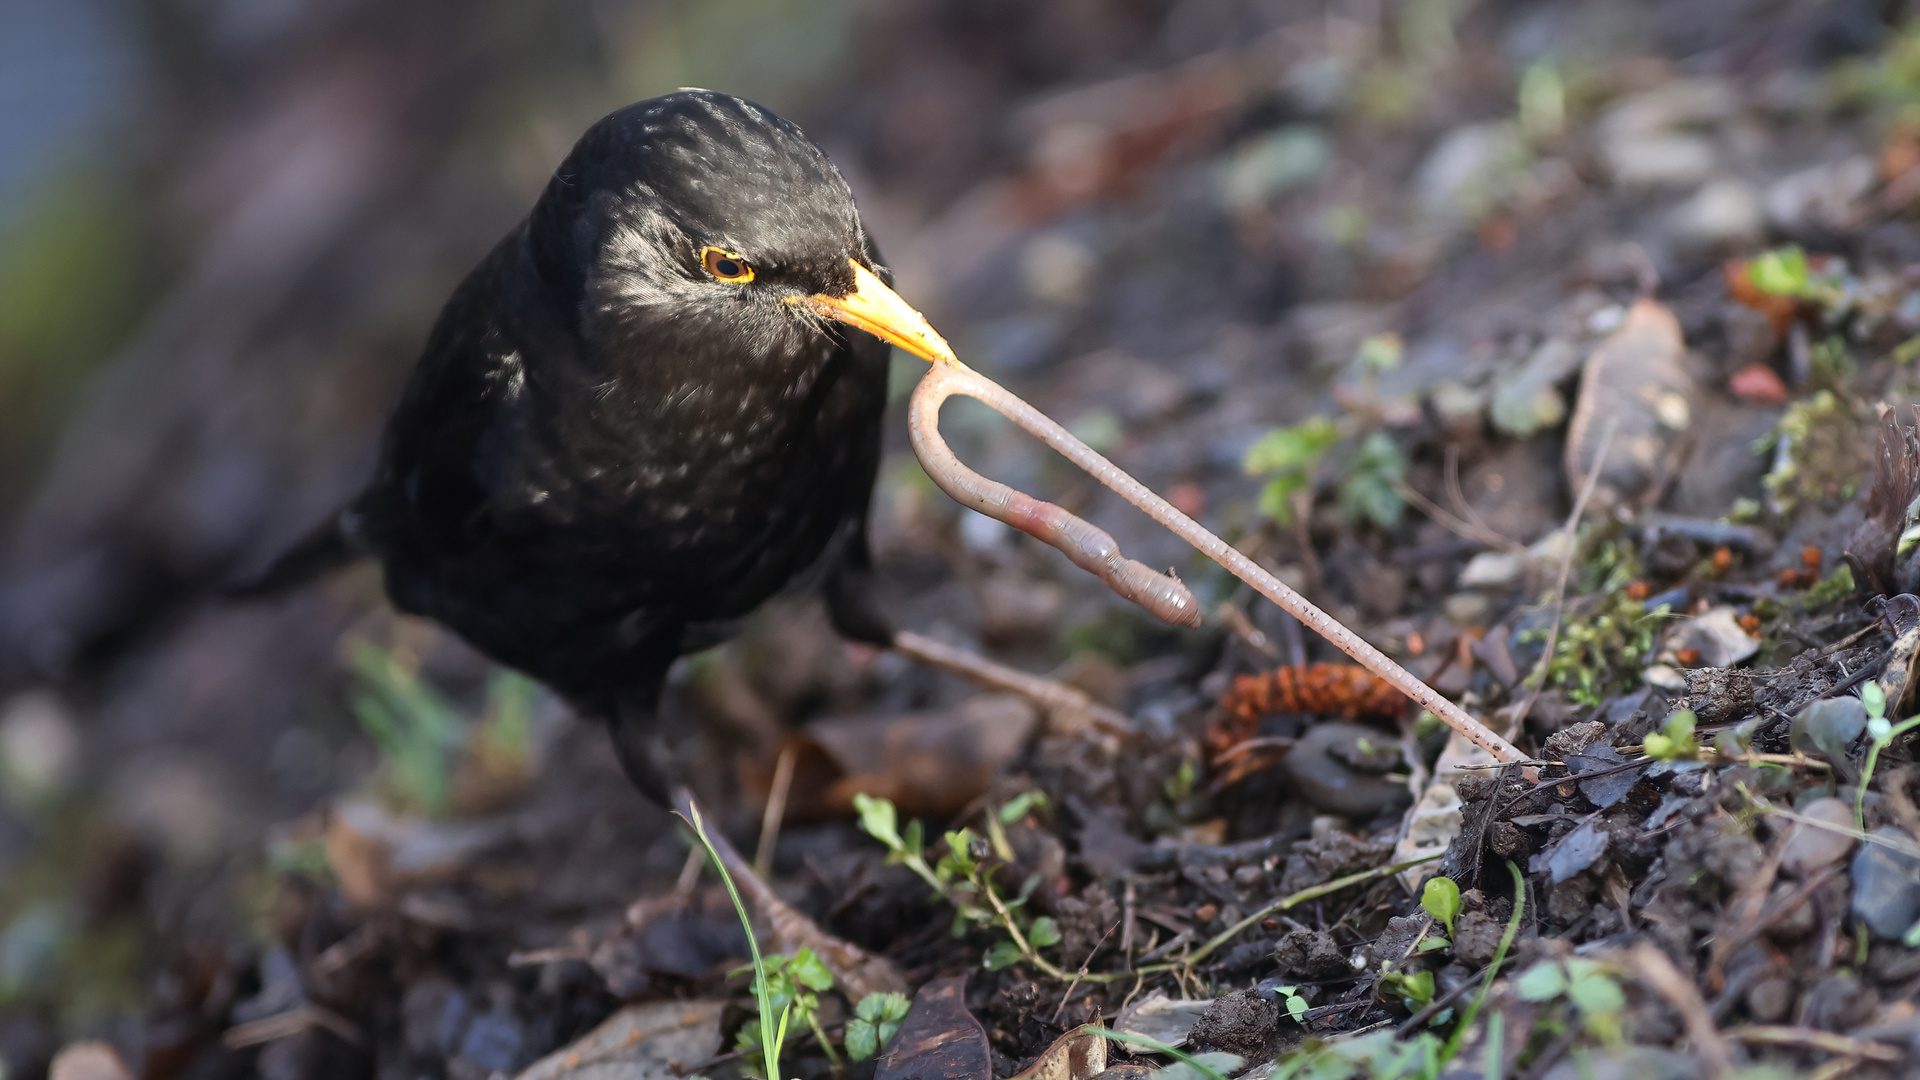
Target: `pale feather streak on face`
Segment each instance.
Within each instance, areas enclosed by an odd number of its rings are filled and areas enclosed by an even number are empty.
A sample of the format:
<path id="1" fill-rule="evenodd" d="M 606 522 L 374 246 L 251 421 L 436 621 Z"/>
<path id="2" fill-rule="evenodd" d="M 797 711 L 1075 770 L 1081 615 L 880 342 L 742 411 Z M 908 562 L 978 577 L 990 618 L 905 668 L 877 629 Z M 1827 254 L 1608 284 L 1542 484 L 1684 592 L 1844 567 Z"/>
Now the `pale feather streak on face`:
<path id="1" fill-rule="evenodd" d="M 931 362 L 945 361 L 957 363 L 957 358 L 944 338 L 930 326 L 924 317 L 857 260 L 850 259 L 856 289 L 844 297 L 817 295 L 793 298 L 790 302 L 809 306 L 820 315 L 861 329 Z"/>

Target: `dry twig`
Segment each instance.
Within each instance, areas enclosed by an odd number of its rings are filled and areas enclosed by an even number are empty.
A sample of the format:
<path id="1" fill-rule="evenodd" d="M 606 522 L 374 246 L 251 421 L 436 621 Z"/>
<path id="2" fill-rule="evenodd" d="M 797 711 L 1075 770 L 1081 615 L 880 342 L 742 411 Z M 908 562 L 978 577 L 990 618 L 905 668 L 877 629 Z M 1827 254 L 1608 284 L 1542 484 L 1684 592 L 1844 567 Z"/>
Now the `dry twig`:
<path id="1" fill-rule="evenodd" d="M 1700 1062 L 1703 1075 L 1711 1079 L 1725 1075 L 1731 1065 L 1729 1048 L 1714 1023 L 1709 1010 L 1693 980 L 1681 972 L 1662 951 L 1643 941 L 1632 948 L 1627 955 L 1643 982 L 1662 996 L 1681 1014 L 1691 1046 Z"/>

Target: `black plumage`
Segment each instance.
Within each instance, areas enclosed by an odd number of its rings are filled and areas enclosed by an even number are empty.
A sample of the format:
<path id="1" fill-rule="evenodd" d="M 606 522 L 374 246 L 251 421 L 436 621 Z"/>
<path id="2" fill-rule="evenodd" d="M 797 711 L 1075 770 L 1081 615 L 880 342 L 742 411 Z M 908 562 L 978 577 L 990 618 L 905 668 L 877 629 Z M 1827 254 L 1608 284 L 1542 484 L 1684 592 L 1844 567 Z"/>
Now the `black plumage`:
<path id="1" fill-rule="evenodd" d="M 386 429 L 377 474 L 363 495 L 260 582 L 278 587 L 359 551 L 380 557 L 393 603 L 446 624 L 488 655 L 548 683 L 584 713 L 607 719 L 627 773 L 651 797 L 663 799 L 668 770 L 656 718 L 663 678 L 677 655 L 712 642 L 758 604 L 818 568 L 839 631 L 882 644 L 891 634 L 871 603 L 865 519 L 878 462 L 890 347 L 875 332 L 928 356 L 951 355 L 930 328 L 880 281 L 887 277 L 842 176 L 801 130 L 751 102 L 707 91 L 685 91 L 622 108 L 589 129 L 556 172 L 529 217 L 495 247 L 446 304 Z"/>

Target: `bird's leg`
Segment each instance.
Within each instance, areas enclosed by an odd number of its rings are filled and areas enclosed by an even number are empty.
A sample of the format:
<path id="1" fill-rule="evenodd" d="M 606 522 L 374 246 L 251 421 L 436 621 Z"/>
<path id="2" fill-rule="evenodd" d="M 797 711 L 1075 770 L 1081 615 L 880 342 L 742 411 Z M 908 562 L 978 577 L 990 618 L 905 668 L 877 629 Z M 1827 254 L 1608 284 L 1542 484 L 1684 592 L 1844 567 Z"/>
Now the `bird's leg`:
<path id="1" fill-rule="evenodd" d="M 995 662 L 973 651 L 951 646 L 920 634 L 895 630 L 874 597 L 876 587 L 862 518 L 858 531 L 847 539 L 846 546 L 828 578 L 825 591 L 829 614 L 836 631 L 852 640 L 890 647 L 918 663 L 959 676 L 985 689 L 1024 697 L 1054 716 L 1069 721 L 1087 721 L 1114 734 L 1132 733 L 1133 727 L 1124 714 L 1102 705 L 1076 688 Z"/>
<path id="2" fill-rule="evenodd" d="M 671 806 L 669 799 L 671 779 L 675 774 L 670 748 L 659 728 L 660 701 L 667 673 L 678 652 L 676 628 L 671 641 L 661 642 L 657 649 L 634 649 L 631 675 L 610 703 L 597 710 L 605 716 L 619 761 L 632 783 L 649 799 L 661 806 Z"/>
<path id="3" fill-rule="evenodd" d="M 909 431 L 916 454 L 934 481 L 959 502 L 1048 542 L 1106 581 L 1114 589 L 1170 623 L 1197 625 L 1200 609 L 1183 585 L 1122 557 L 1110 536 L 1065 511 L 990 480 L 967 468 L 938 435 L 939 405 L 955 393 L 976 398 L 1003 414 L 1264 595 L 1501 762 L 1526 760 L 1517 748 L 1259 566 L 1093 450 L 1033 406 L 955 360 L 937 360 L 917 386 L 910 403 Z"/>
<path id="4" fill-rule="evenodd" d="M 1082 691 L 1052 679 L 1031 674 L 988 659 L 975 652 L 953 646 L 911 631 L 899 631 L 892 637 L 891 646 L 903 655 L 927 666 L 959 676 L 987 690 L 1013 694 L 1030 700 L 1054 716 L 1089 722 L 1113 734 L 1132 734 L 1136 728 L 1125 715 L 1095 701 Z"/>

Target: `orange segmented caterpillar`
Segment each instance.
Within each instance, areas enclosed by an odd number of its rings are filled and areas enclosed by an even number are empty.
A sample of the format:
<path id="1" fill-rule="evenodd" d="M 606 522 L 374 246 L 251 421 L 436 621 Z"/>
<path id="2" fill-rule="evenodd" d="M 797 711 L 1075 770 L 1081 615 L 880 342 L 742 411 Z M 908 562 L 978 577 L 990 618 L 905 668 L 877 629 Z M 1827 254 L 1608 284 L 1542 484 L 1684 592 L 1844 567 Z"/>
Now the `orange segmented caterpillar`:
<path id="1" fill-rule="evenodd" d="M 1257 675 L 1240 675 L 1219 702 L 1226 714 L 1209 727 L 1205 741 L 1211 759 L 1255 734 L 1261 717 L 1275 713 L 1304 713 L 1360 719 L 1394 719 L 1407 707 L 1407 698 L 1385 681 L 1356 666 L 1331 663 L 1315 663 L 1297 667 L 1283 667 Z"/>
<path id="2" fill-rule="evenodd" d="M 1331 663 L 1314 663 L 1299 667 L 1283 667 L 1258 675 L 1241 675 L 1221 700 L 1222 707 L 1242 719 L 1256 723 L 1262 716 L 1274 713 L 1305 713 L 1361 719 L 1369 718 L 1392 719 L 1407 706 L 1407 698 L 1387 682 L 1356 666 Z"/>

